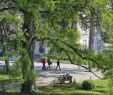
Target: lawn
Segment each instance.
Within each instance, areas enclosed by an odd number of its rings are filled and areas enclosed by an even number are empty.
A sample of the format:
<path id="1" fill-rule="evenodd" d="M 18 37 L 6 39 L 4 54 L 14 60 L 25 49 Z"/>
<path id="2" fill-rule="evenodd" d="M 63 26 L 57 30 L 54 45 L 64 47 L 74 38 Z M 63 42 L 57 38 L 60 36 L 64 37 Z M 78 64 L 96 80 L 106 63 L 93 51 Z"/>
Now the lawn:
<path id="1" fill-rule="evenodd" d="M 77 88 L 72 86 L 72 87 L 67 84 L 64 86 L 65 85 L 61 85 L 59 84 L 58 86 L 48 87 L 42 87 L 37 90 L 38 91 L 33 91 L 33 94 L 29 94 L 32 95 L 108 95 L 109 91 L 108 82 L 107 80 L 96 80 L 94 81 L 96 85 L 96 88 L 93 90 L 82 90 L 81 88 L 77 89 Z M 19 95 L 18 92 L 16 94 L 15 90 L 11 90 L 9 91 L 7 92 L 9 93 L 3 93 L 5 94 L 0 93 L 0 95 Z"/>
<path id="2" fill-rule="evenodd" d="M 106 80 L 95 80 L 94 83 L 95 81 L 96 88 L 93 90 L 87 90 L 89 91 L 84 90 L 71 87 L 64 87 L 60 86 L 56 87 L 47 87 L 43 88 L 45 87 L 38 89 L 40 90 L 36 92 L 40 94 L 38 95 L 107 95 L 109 92 L 108 81 Z"/>
<path id="3" fill-rule="evenodd" d="M 7 72 L 4 70 L 0 70 L 0 81 L 3 80 L 8 80 L 9 79 L 9 75 L 5 73 Z"/>

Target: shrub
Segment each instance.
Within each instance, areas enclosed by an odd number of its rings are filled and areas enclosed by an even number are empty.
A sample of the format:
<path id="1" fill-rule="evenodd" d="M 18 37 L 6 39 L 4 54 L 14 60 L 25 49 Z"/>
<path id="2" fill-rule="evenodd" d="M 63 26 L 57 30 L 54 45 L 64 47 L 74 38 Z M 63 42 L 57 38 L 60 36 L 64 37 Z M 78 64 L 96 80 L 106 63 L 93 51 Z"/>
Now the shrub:
<path id="1" fill-rule="evenodd" d="M 93 81 L 91 80 L 85 80 L 84 82 L 83 80 L 82 87 L 84 90 L 91 90 L 95 88 L 95 85 Z"/>

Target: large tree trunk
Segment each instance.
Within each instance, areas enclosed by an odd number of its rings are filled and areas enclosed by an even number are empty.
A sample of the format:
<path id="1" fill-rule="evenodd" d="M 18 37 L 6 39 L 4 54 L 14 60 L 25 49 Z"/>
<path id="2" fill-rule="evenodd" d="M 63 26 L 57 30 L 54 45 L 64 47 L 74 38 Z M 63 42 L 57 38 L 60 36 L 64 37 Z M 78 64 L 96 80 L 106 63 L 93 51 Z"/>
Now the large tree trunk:
<path id="1" fill-rule="evenodd" d="M 25 12 L 24 15 L 24 20 L 23 31 L 25 32 L 24 36 L 25 35 L 27 42 L 25 43 L 23 43 L 23 47 L 27 52 L 29 56 L 31 63 L 30 67 L 29 67 L 31 75 L 33 74 L 34 66 L 34 57 L 33 59 L 34 53 L 34 41 L 32 37 L 35 35 L 35 30 L 34 25 L 35 27 L 34 23 L 34 19 L 33 15 L 28 12 Z M 31 93 L 33 84 L 35 80 L 33 79 L 35 78 L 29 78 L 29 77 L 28 75 L 26 79 L 27 79 L 23 84 L 22 82 L 21 89 L 21 93 L 29 93 L 27 94 Z M 27 72 L 23 72 L 23 78 L 24 78 L 27 76 L 24 74 L 28 72 L 26 71 Z M 23 65 L 22 68 L 23 69 L 25 69 Z M 26 35 L 27 34 L 29 35 Z"/>
<path id="2" fill-rule="evenodd" d="M 33 53 L 29 53 L 32 55 L 29 55 L 30 61 L 31 59 L 31 64 L 29 70 L 30 68 L 31 78 L 29 78 L 29 75 L 27 79 L 24 83 L 22 83 L 21 88 L 21 93 L 29 93 L 29 95 L 32 91 L 32 87 L 34 83 L 35 79 L 34 81 L 34 77 L 33 79 L 32 76 L 34 68 L 34 60 L 33 56 L 34 56 L 33 52 L 30 50 L 31 51 L 28 51 Z M 25 76 L 25 72 L 23 72 L 23 76 Z M 33 51 L 35 49 L 32 48 Z M 24 67 L 21 68 L 26 69 Z M 26 71 L 26 73 L 27 73 L 27 72 Z"/>
<path id="3" fill-rule="evenodd" d="M 32 80 L 27 80 L 26 82 L 22 83 L 21 92 L 22 93 L 26 93 L 30 94 L 32 91 L 32 84 L 33 84 Z"/>

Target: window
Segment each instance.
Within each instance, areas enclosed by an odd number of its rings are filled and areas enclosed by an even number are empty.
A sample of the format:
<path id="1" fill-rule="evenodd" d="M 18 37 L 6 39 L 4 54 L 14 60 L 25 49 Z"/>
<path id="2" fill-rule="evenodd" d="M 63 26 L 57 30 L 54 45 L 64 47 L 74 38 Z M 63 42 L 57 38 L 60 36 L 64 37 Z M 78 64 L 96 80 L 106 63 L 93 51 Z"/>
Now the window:
<path id="1" fill-rule="evenodd" d="M 87 40 L 83 40 L 83 45 L 86 46 L 87 46 Z"/>
<path id="2" fill-rule="evenodd" d="M 88 33 L 87 32 L 87 28 L 84 24 L 82 27 L 82 32 L 83 30 L 82 35 L 87 35 Z"/>
<path id="3" fill-rule="evenodd" d="M 83 31 L 82 30 L 82 35 L 87 35 L 87 30 Z"/>
<path id="4" fill-rule="evenodd" d="M 40 42 L 39 45 L 39 53 L 44 53 L 44 49 L 43 44 L 44 46 L 43 42 Z"/>
<path id="5" fill-rule="evenodd" d="M 82 26 L 83 31 L 87 31 L 87 27 L 86 26 Z"/>

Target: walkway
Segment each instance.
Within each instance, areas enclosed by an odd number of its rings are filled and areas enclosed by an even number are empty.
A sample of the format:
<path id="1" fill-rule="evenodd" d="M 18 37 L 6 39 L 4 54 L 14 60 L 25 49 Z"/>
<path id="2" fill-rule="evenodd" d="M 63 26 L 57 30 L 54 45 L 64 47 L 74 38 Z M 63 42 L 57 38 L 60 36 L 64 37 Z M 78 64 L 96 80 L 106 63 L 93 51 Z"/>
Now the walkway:
<path id="1" fill-rule="evenodd" d="M 62 63 L 61 66 L 61 71 L 57 71 L 55 70 L 56 64 L 57 63 L 53 63 L 51 69 L 51 70 L 42 71 L 42 64 L 37 62 L 35 62 L 35 69 L 38 73 L 40 77 L 39 76 L 39 81 L 38 79 L 37 84 L 42 85 L 46 85 L 50 84 L 54 81 L 57 81 L 59 76 L 62 75 L 67 74 L 67 73 L 73 76 L 73 81 L 75 78 L 76 82 L 80 82 L 87 79 L 92 79 L 93 80 L 98 79 L 95 75 L 90 72 L 89 72 L 83 68 L 82 67 L 78 68 L 78 66 L 71 64 L 66 64 Z M 101 77 L 102 77 L 102 74 L 99 72 L 93 70 L 95 74 Z"/>
<path id="2" fill-rule="evenodd" d="M 89 72 L 83 68 L 81 67 L 82 68 L 78 68 L 78 66 L 71 64 L 67 64 L 61 63 L 61 71 L 57 71 L 55 70 L 56 64 L 57 63 L 53 63 L 51 67 L 51 70 L 42 71 L 42 63 L 38 62 L 36 62 L 34 63 L 36 72 L 39 74 L 39 78 L 36 83 L 41 86 L 49 85 L 50 84 L 54 82 L 52 81 L 57 81 L 59 76 L 62 75 L 67 74 L 67 73 L 71 75 L 72 75 L 74 81 L 75 78 L 76 82 L 80 82 L 87 79 L 91 79 L 93 80 L 98 79 L 95 75 L 90 72 Z M 102 77 L 102 74 L 99 72 L 93 70 L 95 74 L 101 77 Z M 4 65 L 4 62 L 2 61 L 0 61 L 1 64 L 0 65 Z M 11 66 L 13 62 L 11 60 L 10 64 Z"/>

